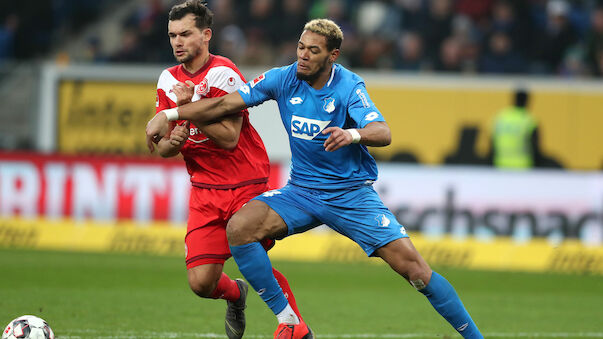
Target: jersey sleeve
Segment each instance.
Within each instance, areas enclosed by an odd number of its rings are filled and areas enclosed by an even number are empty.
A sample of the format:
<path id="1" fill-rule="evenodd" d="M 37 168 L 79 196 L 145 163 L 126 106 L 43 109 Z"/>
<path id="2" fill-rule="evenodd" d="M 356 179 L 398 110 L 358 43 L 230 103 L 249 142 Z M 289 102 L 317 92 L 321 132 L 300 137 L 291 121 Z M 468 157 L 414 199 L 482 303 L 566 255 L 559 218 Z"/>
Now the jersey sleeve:
<path id="1" fill-rule="evenodd" d="M 170 73 L 165 69 L 161 74 L 158 80 L 156 94 L 156 114 L 163 110 L 171 108 L 176 106 L 172 102 L 168 97 L 167 93 L 165 91 L 165 84 L 167 76 Z"/>
<path id="2" fill-rule="evenodd" d="M 170 102 L 166 95 L 166 94 L 163 89 L 159 88 L 157 88 L 156 97 L 156 113 L 158 113 L 163 110 L 170 108 Z"/>
<path id="3" fill-rule="evenodd" d="M 208 73 L 208 78 L 212 78 L 209 84 L 210 88 L 210 92 L 215 90 L 215 93 L 220 95 L 210 95 L 210 97 L 217 96 L 222 96 L 233 92 L 245 84 L 241 76 L 233 69 L 228 67 L 223 66 L 221 67 L 216 67 L 210 71 L 212 76 Z"/>
<path id="4" fill-rule="evenodd" d="M 241 96 L 248 107 L 256 106 L 268 100 L 275 99 L 278 95 L 279 86 L 283 86 L 281 78 L 282 72 L 279 68 L 273 68 L 257 77 L 241 87 L 238 91 Z"/>
<path id="5" fill-rule="evenodd" d="M 363 128 L 368 124 L 375 121 L 385 121 L 385 120 L 370 98 L 365 87 L 364 83 L 360 82 L 354 88 L 350 96 L 348 106 L 348 114 L 356 123 L 358 128 Z"/>
<path id="6" fill-rule="evenodd" d="M 214 69 L 218 72 L 212 75 L 212 80 L 210 84 L 210 88 L 209 92 L 208 97 L 218 97 L 226 95 L 232 93 L 245 84 L 243 78 L 236 71 L 231 68 L 225 67 L 217 67 Z M 246 113 L 246 109 L 239 112 L 241 115 Z"/>

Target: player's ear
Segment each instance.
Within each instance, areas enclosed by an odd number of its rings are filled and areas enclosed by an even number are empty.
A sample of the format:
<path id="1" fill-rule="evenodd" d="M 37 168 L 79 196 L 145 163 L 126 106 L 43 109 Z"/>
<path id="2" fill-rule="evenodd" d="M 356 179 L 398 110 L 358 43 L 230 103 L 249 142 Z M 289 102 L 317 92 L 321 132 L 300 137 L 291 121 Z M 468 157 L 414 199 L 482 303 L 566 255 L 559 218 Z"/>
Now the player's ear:
<path id="1" fill-rule="evenodd" d="M 206 28 L 202 31 L 203 41 L 205 42 L 209 42 L 211 39 L 213 34 L 211 29 L 210 28 Z"/>
<path id="2" fill-rule="evenodd" d="M 329 62 L 334 63 L 337 59 L 340 53 L 340 50 L 336 48 L 330 52 Z"/>

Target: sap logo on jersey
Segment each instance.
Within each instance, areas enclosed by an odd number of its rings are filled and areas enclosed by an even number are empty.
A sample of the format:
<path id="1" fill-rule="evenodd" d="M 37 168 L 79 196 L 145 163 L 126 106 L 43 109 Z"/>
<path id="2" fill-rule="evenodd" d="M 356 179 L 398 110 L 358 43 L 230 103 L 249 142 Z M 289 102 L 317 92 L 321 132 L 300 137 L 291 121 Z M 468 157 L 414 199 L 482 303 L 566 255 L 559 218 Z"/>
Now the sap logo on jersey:
<path id="1" fill-rule="evenodd" d="M 292 136 L 298 138 L 307 140 L 311 140 L 323 130 L 331 121 L 323 121 L 312 119 L 305 118 L 293 115 L 291 122 L 291 130 Z"/>

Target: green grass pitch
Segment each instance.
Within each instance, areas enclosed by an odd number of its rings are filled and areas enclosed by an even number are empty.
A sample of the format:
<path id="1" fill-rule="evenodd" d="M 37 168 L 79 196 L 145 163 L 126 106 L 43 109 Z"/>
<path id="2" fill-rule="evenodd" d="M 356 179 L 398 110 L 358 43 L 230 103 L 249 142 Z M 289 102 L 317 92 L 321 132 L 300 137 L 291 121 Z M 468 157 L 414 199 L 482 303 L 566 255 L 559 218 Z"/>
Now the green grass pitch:
<path id="1" fill-rule="evenodd" d="M 6 325 L 11 319 L 24 314 L 35 314 L 47 320 L 59 338 L 225 338 L 223 320 L 226 305 L 224 301 L 197 298 L 187 287 L 183 258 L 119 254 L 98 254 L 0 249 L 0 326 Z M 274 262 L 274 266 L 287 276 L 295 293 L 302 313 L 319 338 L 461 338 L 431 307 L 427 300 L 385 265 L 361 263 L 318 263 Z M 487 338 L 603 338 L 603 276 L 473 271 L 436 267 L 455 287 L 476 322 Z M 271 338 L 277 324 L 274 316 L 254 292 L 248 298 L 246 338 Z M 242 277 L 230 259 L 224 269 L 233 278 Z"/>

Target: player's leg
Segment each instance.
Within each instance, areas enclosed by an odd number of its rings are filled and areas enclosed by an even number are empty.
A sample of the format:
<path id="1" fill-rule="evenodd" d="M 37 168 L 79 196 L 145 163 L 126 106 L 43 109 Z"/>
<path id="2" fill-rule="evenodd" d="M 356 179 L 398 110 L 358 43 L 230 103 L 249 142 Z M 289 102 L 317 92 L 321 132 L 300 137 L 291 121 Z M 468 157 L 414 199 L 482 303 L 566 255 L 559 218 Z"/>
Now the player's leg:
<path id="1" fill-rule="evenodd" d="M 273 269 L 273 274 L 277 281 L 295 314 L 302 320 L 302 317 L 297 305 L 295 297 L 287 279 L 281 272 L 274 268 Z M 260 242 L 263 248 L 267 251 L 274 247 L 276 241 L 270 238 L 266 238 Z"/>
<path id="2" fill-rule="evenodd" d="M 229 278 L 227 274 L 223 272 L 223 264 L 204 264 L 188 268 L 187 273 L 189 286 L 194 293 L 200 297 L 204 298 L 219 299 L 223 299 L 233 301 L 237 301 L 241 295 L 236 281 Z"/>
<path id="3" fill-rule="evenodd" d="M 273 273 L 271 263 L 267 254 L 259 242 L 262 238 L 286 235 L 287 228 L 283 220 L 267 205 L 261 201 L 253 200 L 238 211 L 230 220 L 227 226 L 227 235 L 231 252 L 241 272 L 266 303 L 277 316 L 285 309 L 290 307 L 286 298 Z M 279 317 L 279 322 L 299 323 L 299 320 L 292 309 L 287 318 Z"/>
<path id="4" fill-rule="evenodd" d="M 226 238 L 225 223 L 222 217 L 222 206 L 230 202 L 231 196 L 225 196 L 223 191 L 201 188 L 193 186 L 190 191 L 188 220 L 185 241 L 187 275 L 190 288 L 197 295 L 204 298 L 223 298 L 234 299 L 238 298 L 236 284 L 233 280 L 223 276 L 223 264 L 231 256 Z"/>
<path id="5" fill-rule="evenodd" d="M 229 339 L 239 339 L 243 336 L 246 324 L 244 311 L 246 306 L 247 291 L 248 287 L 246 282 L 241 279 L 232 280 L 223 270 L 223 264 L 230 255 L 226 238 L 226 233 L 224 225 L 208 225 L 189 233 L 185 239 L 187 247 L 187 273 L 189 285 L 195 294 L 203 298 L 220 299 L 226 300 L 228 306 L 226 311 L 225 322 L 225 330 Z"/>
<path id="6" fill-rule="evenodd" d="M 287 279 L 281 272 L 274 268 L 272 268 L 273 274 L 279 285 L 283 291 L 283 293 L 292 309 L 299 318 L 303 320 L 303 319 L 297 305 L 295 297 Z"/>
<path id="7" fill-rule="evenodd" d="M 276 338 L 313 338 L 309 328 L 298 317 L 287 300 L 273 273 L 271 264 L 267 254 L 258 242 L 265 238 L 281 238 L 289 233 L 288 227 L 281 215 L 265 202 L 258 200 L 252 200 L 238 211 L 230 220 L 227 227 L 227 234 L 232 254 L 241 272 L 264 301 L 269 306 L 276 316 L 279 322 L 279 327 L 275 333 Z M 282 188 L 278 194 L 269 192 L 263 195 L 264 198 L 285 197 L 280 193 L 288 190 Z M 280 201 L 281 206 L 288 206 L 286 202 Z M 312 217 L 304 216 L 303 218 L 307 220 Z"/>
<path id="8" fill-rule="evenodd" d="M 404 277 L 420 292 L 425 295 L 439 314 L 443 317 L 465 338 L 483 338 L 476 325 L 467 311 L 453 287 L 447 280 L 436 272 L 432 271 L 428 265 L 414 247 L 409 238 L 402 238 L 393 241 L 376 250 L 376 255 L 380 257 L 389 264 L 392 269 Z"/>
<path id="9" fill-rule="evenodd" d="M 226 237 L 226 222 L 223 218 L 225 206 L 229 206 L 233 198 L 233 192 L 226 190 L 215 190 L 193 187 L 191 191 L 188 226 L 185 238 L 187 274 L 190 288 L 200 297 L 226 300 L 228 306 L 226 311 L 225 328 L 228 339 L 240 339 L 243 335 L 245 328 L 245 317 L 244 312 L 247 294 L 247 283 L 241 279 L 234 280 L 222 271 L 224 262 L 231 256 Z"/>
<path id="10" fill-rule="evenodd" d="M 429 266 L 416 250 L 407 235 L 404 227 L 398 222 L 393 214 L 386 208 L 376 192 L 369 185 L 343 194 L 336 193 L 331 197 L 323 197 L 326 205 L 332 206 L 326 215 L 322 216 L 328 225 L 356 242 L 370 256 L 380 256 L 398 273 L 408 280 L 421 292 L 426 295 L 436 310 L 463 335 L 469 338 L 482 338 L 477 328 L 450 284 L 442 277 L 431 270 Z"/>

